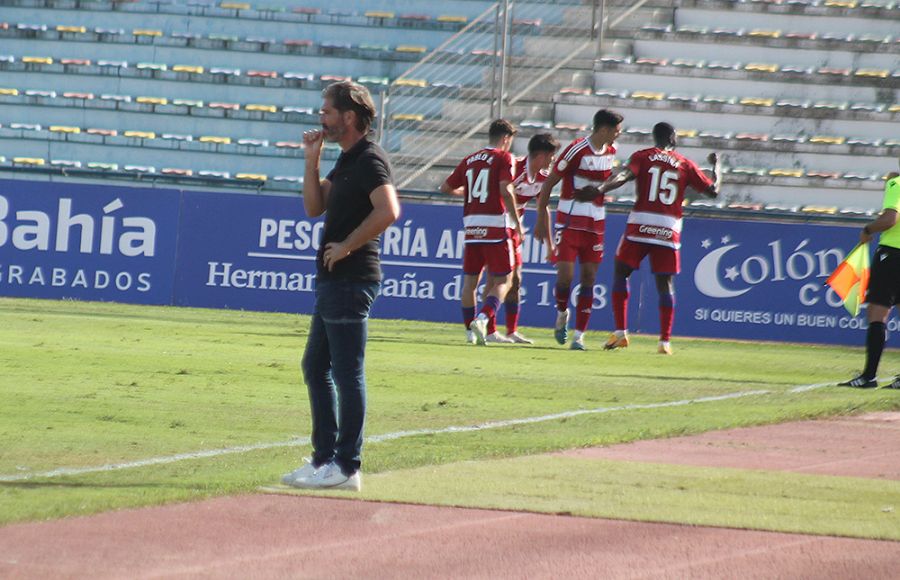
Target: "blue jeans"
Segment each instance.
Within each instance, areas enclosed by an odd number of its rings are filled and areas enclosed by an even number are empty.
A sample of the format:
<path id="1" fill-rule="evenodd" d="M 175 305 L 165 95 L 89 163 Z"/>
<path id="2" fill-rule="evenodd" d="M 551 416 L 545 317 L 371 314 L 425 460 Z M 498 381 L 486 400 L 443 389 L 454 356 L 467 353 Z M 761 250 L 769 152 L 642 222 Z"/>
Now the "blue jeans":
<path id="1" fill-rule="evenodd" d="M 316 301 L 307 342 L 301 365 L 310 400 L 312 420 L 312 463 L 317 466 L 334 460 L 345 474 L 349 475 L 359 470 L 366 406 L 366 391 L 364 366 L 368 313 L 380 289 L 379 283 L 330 280 L 320 281 L 316 284 Z"/>

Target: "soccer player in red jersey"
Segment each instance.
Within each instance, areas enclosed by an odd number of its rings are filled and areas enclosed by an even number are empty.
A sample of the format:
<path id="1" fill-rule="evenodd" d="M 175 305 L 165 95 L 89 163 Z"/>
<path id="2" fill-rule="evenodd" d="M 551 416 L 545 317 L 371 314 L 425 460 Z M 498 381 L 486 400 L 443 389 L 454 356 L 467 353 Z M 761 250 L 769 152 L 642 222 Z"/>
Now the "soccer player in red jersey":
<path id="1" fill-rule="evenodd" d="M 569 305 L 576 258 L 580 263 L 580 287 L 577 300 L 575 334 L 570 349 L 584 350 L 584 337 L 590 318 L 593 300 L 593 287 L 599 265 L 603 258 L 605 221 L 605 209 L 602 196 L 594 196 L 586 202 L 575 198 L 578 191 L 595 194 L 599 185 L 610 177 L 614 163 L 616 148 L 614 143 L 621 131 L 622 115 L 603 108 L 594 115 L 592 135 L 577 139 L 567 146 L 559 156 L 539 195 L 535 237 L 547 240 L 551 247 L 557 268 L 557 280 L 555 291 L 558 312 L 555 328 L 555 338 L 559 344 L 565 344 L 568 338 Z M 552 189 L 561 179 L 563 183 L 556 214 L 556 242 L 549 232 L 549 202 Z"/>
<path id="2" fill-rule="evenodd" d="M 598 192 L 600 196 L 636 179 L 636 201 L 627 221 L 626 229 L 617 248 L 612 296 L 612 303 L 616 329 L 604 347 L 608 350 L 627 347 L 629 343 L 627 332 L 627 307 L 629 295 L 628 278 L 637 269 L 645 256 L 649 257 L 659 296 L 660 334 L 658 353 L 667 355 L 672 354 L 670 339 L 674 318 L 674 291 L 673 276 L 680 271 L 680 241 L 682 226 L 682 210 L 685 193 L 688 187 L 713 198 L 718 196 L 721 183 L 721 170 L 717 154 L 711 153 L 708 159 L 714 166 L 712 179 L 706 176 L 695 163 L 675 151 L 676 131 L 669 123 L 659 123 L 652 128 L 655 147 L 638 151 L 633 154 L 624 168 L 600 187 Z"/>
<path id="3" fill-rule="evenodd" d="M 517 161 L 516 177 L 513 183 L 516 205 L 520 220 L 524 220 L 525 209 L 529 201 L 537 197 L 545 180 L 549 175 L 549 169 L 560 144 L 551 133 L 541 133 L 534 135 L 528 142 L 528 156 Z M 521 300 L 521 288 L 523 260 L 521 247 L 524 240 L 516 235 L 514 239 L 515 255 L 515 267 L 512 274 L 511 284 L 504 301 L 505 320 L 507 332 L 506 339 L 510 342 L 522 344 L 530 344 L 534 342 L 518 333 L 518 322 Z M 496 329 L 489 326 L 488 331 L 489 335 Z"/>
<path id="4" fill-rule="evenodd" d="M 512 184 L 515 172 L 515 160 L 509 151 L 517 130 L 506 120 L 500 119 L 492 122 L 489 129 L 489 146 L 465 157 L 441 186 L 441 192 L 464 196 L 464 211 L 465 243 L 463 263 L 464 276 L 461 300 L 464 323 L 477 344 L 483 345 L 490 341 L 505 342 L 494 337 L 488 338 L 487 325 L 490 318 L 494 317 L 508 290 L 514 265 L 513 235 L 523 236 L 522 225 L 516 207 Z M 489 272 L 482 309 L 476 318 L 475 313 L 477 284 L 484 269 Z"/>

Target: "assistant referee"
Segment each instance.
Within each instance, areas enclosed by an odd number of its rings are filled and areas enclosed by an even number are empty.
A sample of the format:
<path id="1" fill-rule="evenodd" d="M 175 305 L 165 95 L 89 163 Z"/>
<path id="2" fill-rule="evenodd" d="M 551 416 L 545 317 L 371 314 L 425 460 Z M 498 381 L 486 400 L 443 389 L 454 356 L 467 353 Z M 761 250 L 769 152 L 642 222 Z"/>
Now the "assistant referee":
<path id="1" fill-rule="evenodd" d="M 868 327 L 866 341 L 866 363 L 862 374 L 839 385 L 865 389 L 877 387 L 877 370 L 886 340 L 886 324 L 891 308 L 900 301 L 900 224 L 897 219 L 900 208 L 900 173 L 890 173 L 886 182 L 883 209 L 878 217 L 864 226 L 860 235 L 860 243 L 869 242 L 875 234 L 880 233 L 879 244 L 874 255 L 869 286 L 866 295 L 866 301 L 868 305 Z M 894 378 L 887 388 L 900 389 L 900 376 Z"/>

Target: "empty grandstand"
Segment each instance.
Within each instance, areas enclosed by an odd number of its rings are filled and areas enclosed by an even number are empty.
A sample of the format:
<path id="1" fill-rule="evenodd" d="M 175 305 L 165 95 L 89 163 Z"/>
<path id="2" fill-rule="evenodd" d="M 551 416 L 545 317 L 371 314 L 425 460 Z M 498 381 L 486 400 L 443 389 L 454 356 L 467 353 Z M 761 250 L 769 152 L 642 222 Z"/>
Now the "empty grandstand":
<path id="1" fill-rule="evenodd" d="M 597 107 L 615 108 L 627 119 L 619 148 L 623 156 L 647 144 L 649 127 L 661 119 L 677 125 L 684 154 L 701 160 L 710 149 L 723 152 L 728 198 L 718 203 L 738 210 L 809 211 L 865 213 L 879 206 L 883 176 L 900 153 L 898 79 L 900 5 L 891 1 L 771 0 L 528 1 L 524 2 L 356 0 L 339 5 L 321 0 L 268 2 L 15 0 L 4 3 L 0 35 L 0 169 L 5 177 L 44 179 L 94 179 L 271 192 L 297 192 L 303 177 L 302 131 L 317 126 L 321 88 L 337 79 L 350 78 L 369 86 L 381 108 L 378 137 L 392 154 L 403 191 L 433 193 L 458 157 L 483 141 L 487 120 L 502 113 L 520 126 L 517 153 L 533 132 L 551 130 L 564 141 L 584 131 Z M 327 171 L 340 151 L 331 147 L 322 163 Z"/>

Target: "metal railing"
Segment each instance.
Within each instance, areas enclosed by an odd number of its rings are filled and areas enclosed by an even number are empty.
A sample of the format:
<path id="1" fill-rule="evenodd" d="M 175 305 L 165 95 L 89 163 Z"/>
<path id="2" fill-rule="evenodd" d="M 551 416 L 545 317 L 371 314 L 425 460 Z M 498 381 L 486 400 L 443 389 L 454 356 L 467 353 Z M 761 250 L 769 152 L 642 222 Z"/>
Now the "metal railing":
<path id="1" fill-rule="evenodd" d="M 502 0 L 493 4 L 389 85 L 383 95 L 379 134 L 382 145 L 391 151 L 398 187 L 428 189 L 438 186 L 421 177 L 450 154 L 456 154 L 472 136 L 484 130 L 492 119 L 503 117 L 515 121 L 530 121 L 532 125 L 551 124 L 553 120 L 553 96 L 563 87 L 593 88 L 595 61 L 601 54 L 606 29 L 620 24 L 646 4 L 647 0 L 623 4 L 623 9 L 610 19 L 607 0 L 594 0 L 590 3 L 563 3 L 546 0 Z"/>

